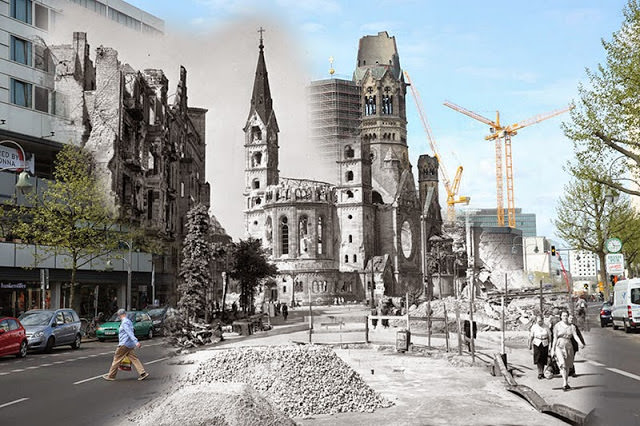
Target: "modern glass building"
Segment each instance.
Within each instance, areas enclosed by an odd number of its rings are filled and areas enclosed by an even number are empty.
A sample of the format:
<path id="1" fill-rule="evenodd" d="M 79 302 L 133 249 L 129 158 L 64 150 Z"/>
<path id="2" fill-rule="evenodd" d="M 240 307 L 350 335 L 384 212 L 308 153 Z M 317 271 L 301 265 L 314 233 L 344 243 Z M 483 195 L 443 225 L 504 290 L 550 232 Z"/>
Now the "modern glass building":
<path id="1" fill-rule="evenodd" d="M 472 226 L 481 227 L 481 228 L 496 227 L 498 226 L 497 219 L 497 209 L 480 209 L 469 214 L 469 221 Z M 516 225 L 516 229 L 521 230 L 523 234 L 523 237 L 534 237 L 537 235 L 536 226 L 536 215 L 533 213 L 523 213 L 521 208 L 515 208 Z M 465 220 L 464 211 L 463 210 L 459 214 L 459 220 Z"/>

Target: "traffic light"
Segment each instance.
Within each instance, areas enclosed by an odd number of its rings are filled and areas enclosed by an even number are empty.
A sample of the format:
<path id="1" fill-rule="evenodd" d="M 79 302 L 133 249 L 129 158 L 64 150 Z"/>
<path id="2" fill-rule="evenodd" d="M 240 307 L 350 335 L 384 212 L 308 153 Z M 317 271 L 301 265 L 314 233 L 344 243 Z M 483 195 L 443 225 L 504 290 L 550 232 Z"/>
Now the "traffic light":
<path id="1" fill-rule="evenodd" d="M 552 245 L 551 248 L 551 256 L 556 256 L 556 250 L 555 246 Z"/>
<path id="2" fill-rule="evenodd" d="M 616 284 L 618 280 L 618 276 L 616 275 L 610 275 L 610 281 L 613 287 L 614 285 L 615 287 L 615 283 Z"/>

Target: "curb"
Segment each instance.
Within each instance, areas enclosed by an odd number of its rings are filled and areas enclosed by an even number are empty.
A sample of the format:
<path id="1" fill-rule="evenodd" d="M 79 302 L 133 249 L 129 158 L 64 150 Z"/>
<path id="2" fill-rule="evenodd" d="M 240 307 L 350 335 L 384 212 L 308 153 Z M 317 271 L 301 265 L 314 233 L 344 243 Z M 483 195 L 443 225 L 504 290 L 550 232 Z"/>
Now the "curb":
<path id="1" fill-rule="evenodd" d="M 526 400 L 539 412 L 552 415 L 568 423 L 582 426 L 590 424 L 594 416 L 594 412 L 593 408 L 589 413 L 584 413 L 571 407 L 561 404 L 549 404 L 536 392 L 528 386 L 517 384 L 511 373 L 507 368 L 500 354 L 495 353 L 494 356 L 494 366 L 493 372 L 501 374 L 505 381 L 505 389 L 518 395 Z"/>

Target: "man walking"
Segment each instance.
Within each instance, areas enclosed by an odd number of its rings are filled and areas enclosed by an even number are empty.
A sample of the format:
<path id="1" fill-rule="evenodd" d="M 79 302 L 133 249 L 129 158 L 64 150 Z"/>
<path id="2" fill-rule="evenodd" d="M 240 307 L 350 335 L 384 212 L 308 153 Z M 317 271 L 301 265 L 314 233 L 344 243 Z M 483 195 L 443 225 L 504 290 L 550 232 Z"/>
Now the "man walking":
<path id="1" fill-rule="evenodd" d="M 135 354 L 135 347 L 139 348 L 141 345 L 134 334 L 133 327 L 131 320 L 128 318 L 124 309 L 118 309 L 117 314 L 121 322 L 119 329 L 119 344 L 114 354 L 113 361 L 108 374 L 101 376 L 106 380 L 111 381 L 115 380 L 118 368 L 120 364 L 125 357 L 129 358 L 139 374 L 138 380 L 145 380 L 149 375 L 145 370 L 142 364 Z"/>

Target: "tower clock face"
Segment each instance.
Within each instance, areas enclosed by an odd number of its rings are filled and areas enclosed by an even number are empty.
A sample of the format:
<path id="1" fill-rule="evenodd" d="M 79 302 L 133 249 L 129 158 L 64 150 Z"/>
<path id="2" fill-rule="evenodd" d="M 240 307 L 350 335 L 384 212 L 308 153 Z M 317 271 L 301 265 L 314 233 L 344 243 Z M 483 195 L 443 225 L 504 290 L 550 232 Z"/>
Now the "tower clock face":
<path id="1" fill-rule="evenodd" d="M 401 231 L 401 245 L 404 257 L 408 259 L 411 255 L 413 246 L 412 237 L 412 229 L 411 225 L 407 220 L 402 224 Z"/>

